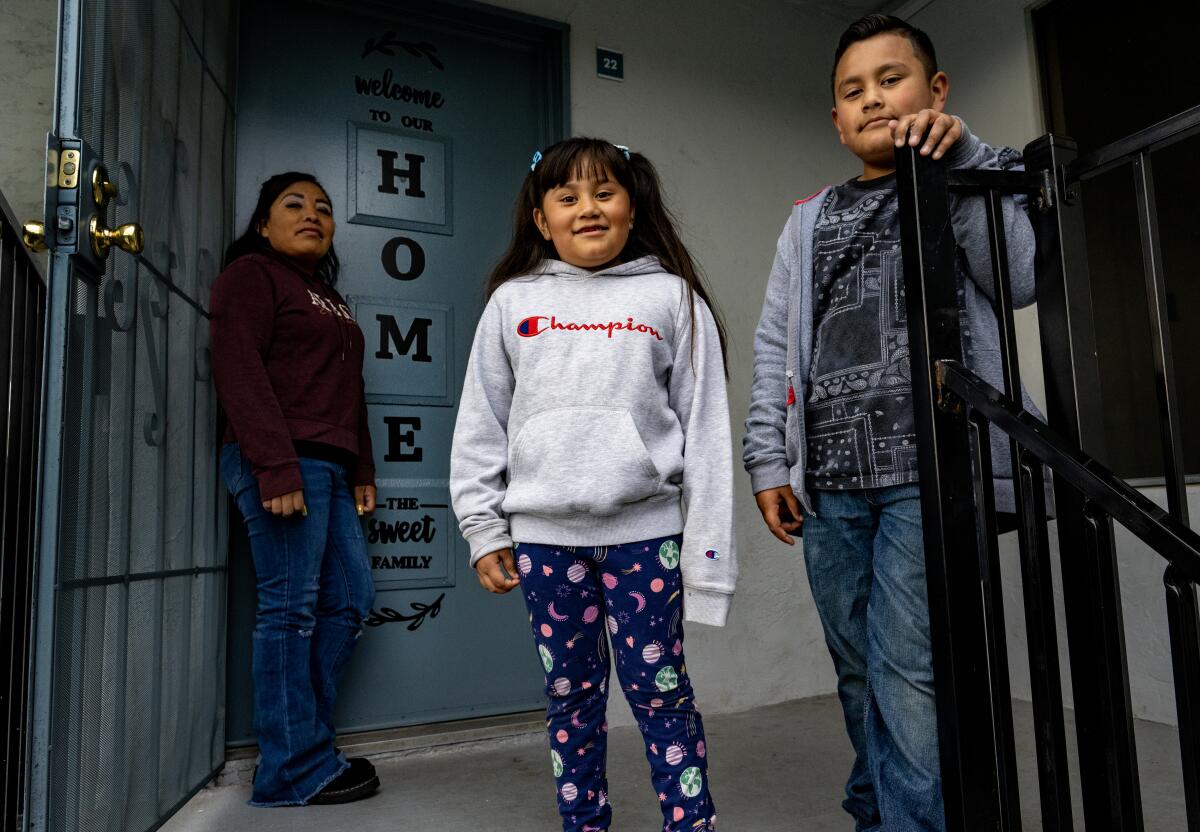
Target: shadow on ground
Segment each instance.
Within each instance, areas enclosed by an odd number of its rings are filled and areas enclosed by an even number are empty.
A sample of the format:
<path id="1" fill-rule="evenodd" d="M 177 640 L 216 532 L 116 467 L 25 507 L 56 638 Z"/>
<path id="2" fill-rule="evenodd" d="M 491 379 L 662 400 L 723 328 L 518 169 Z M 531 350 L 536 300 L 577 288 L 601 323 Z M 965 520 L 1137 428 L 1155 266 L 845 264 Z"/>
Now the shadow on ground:
<path id="1" fill-rule="evenodd" d="M 502 745 L 464 745 L 449 750 L 378 762 L 382 790 L 370 799 L 344 806 L 262 809 L 247 807 L 248 785 L 204 789 L 163 828 L 166 832 L 298 832 L 309 828 L 333 832 L 473 832 L 502 829 L 506 832 L 553 832 L 560 829 L 548 750 L 544 737 L 529 735 L 505 740 Z M 722 832 L 851 832 L 854 824 L 840 808 L 841 790 L 852 760 L 836 698 L 822 697 L 706 718 L 710 765 L 710 781 Z M 1177 733 L 1173 727 L 1139 721 L 1137 728 L 1146 830 L 1186 829 Z M 656 832 L 663 823 L 649 781 L 643 746 L 634 727 L 614 729 L 610 738 L 609 773 L 615 832 Z M 1030 706 L 1016 701 L 1013 711 L 1017 737 L 1024 830 L 1040 830 Z M 1073 747 L 1071 751 L 1076 828 L 1083 828 Z"/>

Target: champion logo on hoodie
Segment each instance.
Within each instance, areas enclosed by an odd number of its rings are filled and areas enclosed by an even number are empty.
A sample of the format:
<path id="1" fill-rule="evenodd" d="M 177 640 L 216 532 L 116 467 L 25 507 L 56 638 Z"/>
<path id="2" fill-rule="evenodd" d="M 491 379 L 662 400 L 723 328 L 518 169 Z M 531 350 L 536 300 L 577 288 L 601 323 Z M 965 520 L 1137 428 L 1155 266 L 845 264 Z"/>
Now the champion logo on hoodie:
<path id="1" fill-rule="evenodd" d="M 612 338 L 614 332 L 637 332 L 651 335 L 660 341 L 664 339 L 657 330 L 648 325 L 634 322 L 633 317 L 627 317 L 625 321 L 594 322 L 580 323 L 559 321 L 556 316 L 535 315 L 524 318 L 518 323 L 516 328 L 519 336 L 528 338 L 536 336 L 548 331 L 585 332 L 606 332 L 608 338 Z"/>

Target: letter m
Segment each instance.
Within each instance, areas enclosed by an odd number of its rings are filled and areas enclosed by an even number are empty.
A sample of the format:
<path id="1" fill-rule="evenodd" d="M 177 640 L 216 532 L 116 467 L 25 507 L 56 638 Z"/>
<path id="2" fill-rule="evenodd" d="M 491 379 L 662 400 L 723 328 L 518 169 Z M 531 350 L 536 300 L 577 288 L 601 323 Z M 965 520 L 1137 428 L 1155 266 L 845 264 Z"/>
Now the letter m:
<path id="1" fill-rule="evenodd" d="M 428 332 L 434 320 L 426 318 L 414 318 L 407 332 L 403 334 L 394 316 L 385 314 L 375 314 L 379 323 L 380 345 L 375 357 L 381 359 L 393 359 L 392 345 L 400 355 L 407 355 L 415 343 L 416 349 L 412 356 L 413 361 L 425 363 L 433 362 L 428 350 Z"/>

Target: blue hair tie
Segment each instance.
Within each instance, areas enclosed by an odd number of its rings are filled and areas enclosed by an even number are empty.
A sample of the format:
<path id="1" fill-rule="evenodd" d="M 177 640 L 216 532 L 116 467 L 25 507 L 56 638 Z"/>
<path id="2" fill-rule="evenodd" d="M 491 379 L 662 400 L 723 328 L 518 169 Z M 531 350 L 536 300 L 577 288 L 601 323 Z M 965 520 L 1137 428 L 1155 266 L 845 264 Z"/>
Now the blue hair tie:
<path id="1" fill-rule="evenodd" d="M 542 151 L 538 150 L 532 156 L 530 168 L 531 172 L 535 171 L 537 165 L 543 157 Z M 630 159 L 630 151 L 627 146 L 614 144 L 613 146 L 622 152 L 627 161 Z"/>

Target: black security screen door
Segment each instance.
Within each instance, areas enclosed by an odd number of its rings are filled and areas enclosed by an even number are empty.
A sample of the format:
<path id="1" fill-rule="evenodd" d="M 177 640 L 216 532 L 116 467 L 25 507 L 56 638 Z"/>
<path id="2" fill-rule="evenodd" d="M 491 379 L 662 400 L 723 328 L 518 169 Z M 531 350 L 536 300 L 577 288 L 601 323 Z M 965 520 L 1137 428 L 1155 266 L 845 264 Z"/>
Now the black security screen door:
<path id="1" fill-rule="evenodd" d="M 219 497 L 215 463 L 215 398 L 209 378 L 207 299 L 231 225 L 232 137 L 231 71 L 236 17 L 228 0 L 174 4 L 168 0 L 62 0 L 55 135 L 50 139 L 47 238 L 51 251 L 45 421 L 28 826 L 31 830 L 154 830 L 221 765 L 224 753 L 225 500 Z"/>

